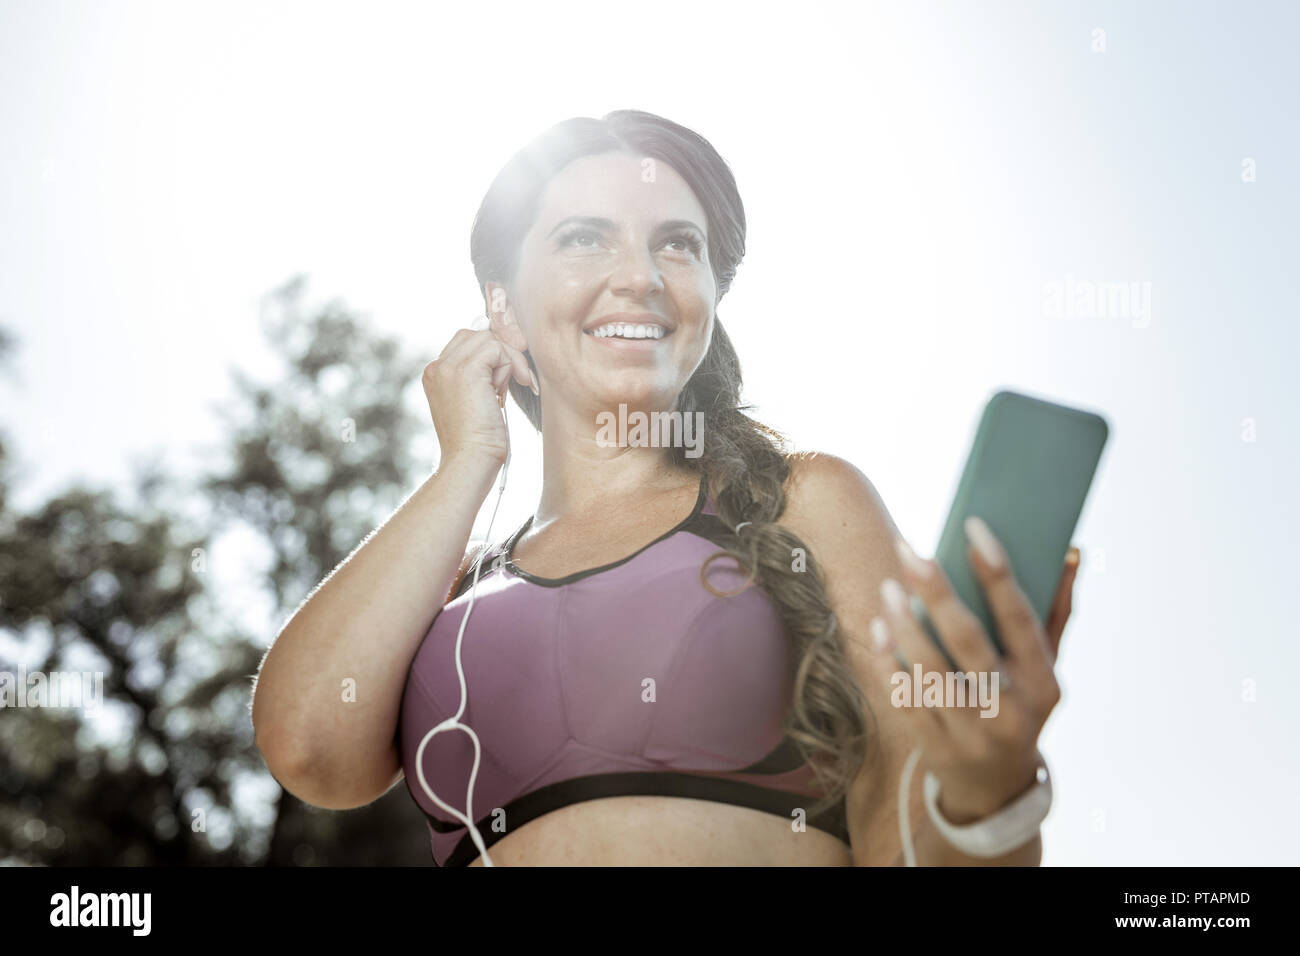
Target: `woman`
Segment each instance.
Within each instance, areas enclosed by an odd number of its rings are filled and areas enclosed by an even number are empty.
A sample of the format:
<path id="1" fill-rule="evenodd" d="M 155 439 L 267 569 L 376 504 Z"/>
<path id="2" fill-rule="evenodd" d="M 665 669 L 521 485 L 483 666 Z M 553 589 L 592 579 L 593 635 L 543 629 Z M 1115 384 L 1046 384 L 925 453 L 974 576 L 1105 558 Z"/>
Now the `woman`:
<path id="1" fill-rule="evenodd" d="M 278 637 L 260 669 L 253 714 L 258 743 L 277 780 L 306 802 L 336 809 L 375 801 L 402 776 L 429 821 L 438 865 L 483 865 L 479 839 L 496 864 L 872 865 L 902 862 L 898 786 L 913 750 L 940 784 L 938 811 L 955 827 L 986 819 L 1035 783 L 1038 732 L 1060 693 L 1051 669 L 1069 608 L 1077 552 L 1073 549 L 1047 626 L 1034 617 L 987 528 L 970 530 L 987 554 L 970 553 L 1009 649 L 1003 661 L 935 566 L 909 552 L 866 476 L 834 455 L 786 453 L 777 434 L 742 413 L 739 362 L 716 312 L 743 255 L 746 220 L 731 171 L 702 136 L 647 112 L 621 111 L 559 123 L 514 157 L 490 187 L 474 224 L 470 250 L 491 321 L 488 329 L 458 331 L 423 376 L 442 455 L 438 470 L 310 596 Z M 966 710 L 892 707 L 890 676 L 901 665 L 944 671 L 938 651 L 902 608 L 906 590 L 921 597 L 962 670 L 999 670 L 1012 679 L 994 720 Z M 543 438 L 543 483 L 536 513 L 501 544 L 464 553 L 473 522 L 507 458 L 510 443 L 500 409 L 506 387 Z M 1037 835 L 995 857 L 968 857 L 939 833 L 926 813 L 918 773 L 904 809 L 919 863 L 1039 863 Z M 700 424 L 700 442 L 611 441 L 600 423 L 636 413 L 673 413 Z M 434 733 L 458 717 L 477 734 Z"/>

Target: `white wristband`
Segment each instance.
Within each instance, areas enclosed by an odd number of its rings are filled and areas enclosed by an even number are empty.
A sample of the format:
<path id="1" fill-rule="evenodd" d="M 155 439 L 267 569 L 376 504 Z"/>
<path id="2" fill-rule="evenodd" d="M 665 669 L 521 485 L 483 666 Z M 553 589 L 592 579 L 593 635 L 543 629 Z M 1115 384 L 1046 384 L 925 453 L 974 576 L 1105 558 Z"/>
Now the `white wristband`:
<path id="1" fill-rule="evenodd" d="M 1037 781 L 1007 806 L 991 815 L 968 825 L 956 826 L 944 819 L 937 805 L 940 783 L 933 773 L 927 772 L 924 782 L 924 796 L 928 814 L 935 827 L 948 843 L 969 856 L 983 858 L 1002 857 L 1033 839 L 1050 808 L 1052 797 L 1050 773 L 1044 762 L 1039 768 Z M 907 812 L 911 777 L 922 750 L 918 747 L 910 755 L 902 775 L 899 806 L 900 828 L 906 866 L 916 866 Z"/>

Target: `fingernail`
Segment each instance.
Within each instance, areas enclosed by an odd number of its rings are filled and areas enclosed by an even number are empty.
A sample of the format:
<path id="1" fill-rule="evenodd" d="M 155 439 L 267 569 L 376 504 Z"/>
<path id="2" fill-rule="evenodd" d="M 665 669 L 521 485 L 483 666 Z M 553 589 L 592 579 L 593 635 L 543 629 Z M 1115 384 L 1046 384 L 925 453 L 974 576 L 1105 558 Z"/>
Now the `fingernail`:
<path id="1" fill-rule="evenodd" d="M 885 578 L 881 584 L 881 594 L 889 610 L 895 614 L 901 616 L 906 614 L 906 598 L 904 590 L 897 580 L 891 578 Z"/>
<path id="2" fill-rule="evenodd" d="M 895 546 L 900 559 L 907 569 L 916 577 L 923 580 L 928 579 L 930 571 L 929 565 L 918 557 L 905 540 L 900 537 L 895 539 Z"/>
<path id="3" fill-rule="evenodd" d="M 534 372 L 530 369 L 531 389 L 535 396 L 540 397 L 539 386 Z"/>
<path id="4" fill-rule="evenodd" d="M 984 521 L 976 516 L 969 516 L 963 524 L 968 538 L 988 565 L 995 569 L 1001 569 L 1004 565 L 1002 548 Z"/>
<path id="5" fill-rule="evenodd" d="M 887 647 L 889 643 L 889 634 L 887 625 L 883 618 L 878 616 L 873 618 L 870 624 L 870 630 L 872 641 L 872 647 L 877 651 L 884 651 Z"/>

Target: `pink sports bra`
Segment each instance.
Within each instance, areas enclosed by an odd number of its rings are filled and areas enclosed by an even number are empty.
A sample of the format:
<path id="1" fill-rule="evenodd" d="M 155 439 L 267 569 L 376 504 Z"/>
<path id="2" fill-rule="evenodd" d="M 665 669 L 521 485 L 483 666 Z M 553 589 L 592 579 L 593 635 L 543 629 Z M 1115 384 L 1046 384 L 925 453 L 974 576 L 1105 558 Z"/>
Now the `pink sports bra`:
<path id="1" fill-rule="evenodd" d="M 534 818 L 575 802 L 621 795 L 679 796 L 751 807 L 790 819 L 820 795 L 813 774 L 782 727 L 793 694 L 794 654 L 772 599 L 756 585 L 725 598 L 712 594 L 700 581 L 700 568 L 736 534 L 719 519 L 703 476 L 693 511 L 675 527 L 625 559 L 556 579 L 538 577 L 516 566 L 510 556 L 514 544 L 531 523 L 531 517 L 504 543 L 482 553 L 477 590 L 461 653 L 468 698 L 461 721 L 474 729 L 483 748 L 472 800 L 476 823 L 486 846 Z M 454 649 L 475 573 L 471 566 L 452 600 L 437 614 L 409 669 L 396 737 L 408 790 L 427 818 L 437 865 L 467 865 L 480 855 L 465 827 L 430 800 L 416 777 L 415 752 L 430 729 L 455 713 L 461 700 Z M 435 734 L 422 753 L 425 779 L 442 800 L 464 812 L 474 744 L 462 730 Z M 714 560 L 706 571 L 711 586 L 725 594 L 744 588 L 746 576 L 734 558 Z M 843 799 L 836 808 L 806 822 L 849 843 Z M 492 824 L 504 811 L 504 831 Z"/>

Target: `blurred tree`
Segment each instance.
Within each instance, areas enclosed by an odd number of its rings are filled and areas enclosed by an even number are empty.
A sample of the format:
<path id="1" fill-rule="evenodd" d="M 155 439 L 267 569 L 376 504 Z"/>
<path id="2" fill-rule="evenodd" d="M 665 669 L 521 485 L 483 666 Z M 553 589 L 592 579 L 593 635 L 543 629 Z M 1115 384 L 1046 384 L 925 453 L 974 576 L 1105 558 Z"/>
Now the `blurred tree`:
<path id="1" fill-rule="evenodd" d="M 304 314 L 305 279 L 297 277 L 266 298 L 262 325 L 276 355 L 284 361 L 284 373 L 271 385 L 262 385 L 235 371 L 238 399 L 220 413 L 230 423 L 229 468 L 205 482 L 220 525 L 233 521 L 253 530 L 271 547 L 266 578 L 279 620 L 286 620 L 314 586 L 391 513 L 429 471 L 432 463 L 418 461 L 412 450 L 421 425 L 400 403 L 401 393 L 420 376 L 424 361 L 403 356 L 396 340 L 374 335 L 362 319 L 333 302 L 309 316 Z M 341 813 L 310 808 L 282 790 L 269 840 L 268 864 L 431 864 L 427 828 L 403 783 L 371 806 Z"/>
<path id="2" fill-rule="evenodd" d="M 19 801 L 0 816 L 0 848 L 8 858 L 51 864 L 120 865 L 232 862 L 230 855 L 203 846 L 192 832 L 186 799 L 230 806 L 231 760 L 249 766 L 247 734 L 239 724 L 238 673 L 256 661 L 256 651 L 246 641 L 211 647 L 209 672 L 190 672 L 182 666 L 182 644 L 199 640 L 189 629 L 187 607 L 203 586 L 185 567 L 189 551 L 204 544 L 166 516 L 121 507 L 109 493 L 73 488 L 29 515 L 5 515 L 0 525 L 0 627 L 22 636 L 24 648 L 37 657 L 26 669 L 43 673 L 95 671 L 104 674 L 102 719 L 75 709 L 16 707 L 0 711 L 0 784 Z M 141 485 L 157 491 L 157 483 L 146 478 Z"/>
<path id="3" fill-rule="evenodd" d="M 0 709 L 0 791 L 12 798 L 0 805 L 0 860 L 59 865 L 174 865 L 264 863 L 275 865 L 431 864 L 427 829 L 403 784 L 368 807 L 338 813 L 307 806 L 278 788 L 252 743 L 250 679 L 272 637 L 235 618 L 241 598 L 216 581 L 214 562 L 230 535 L 254 536 L 268 560 L 244 574 L 265 591 L 271 618 L 283 622 L 313 587 L 401 502 L 431 465 L 412 458 L 419 421 L 401 406 L 400 393 L 419 376 L 423 361 L 405 358 L 394 340 L 376 336 L 364 321 L 335 302 L 307 314 L 301 276 L 267 296 L 262 325 L 282 369 L 270 385 L 235 370 L 235 395 L 218 409 L 229 430 L 213 455 L 222 466 L 182 483 L 154 465 L 137 470 L 133 501 L 75 486 L 29 515 L 8 510 L 6 448 L 0 439 L 0 635 L 21 646 L 29 671 L 103 671 L 103 716 L 52 707 Z M 12 350 L 13 339 L 0 329 L 0 361 Z M 246 543 L 236 563 L 250 562 Z"/>

